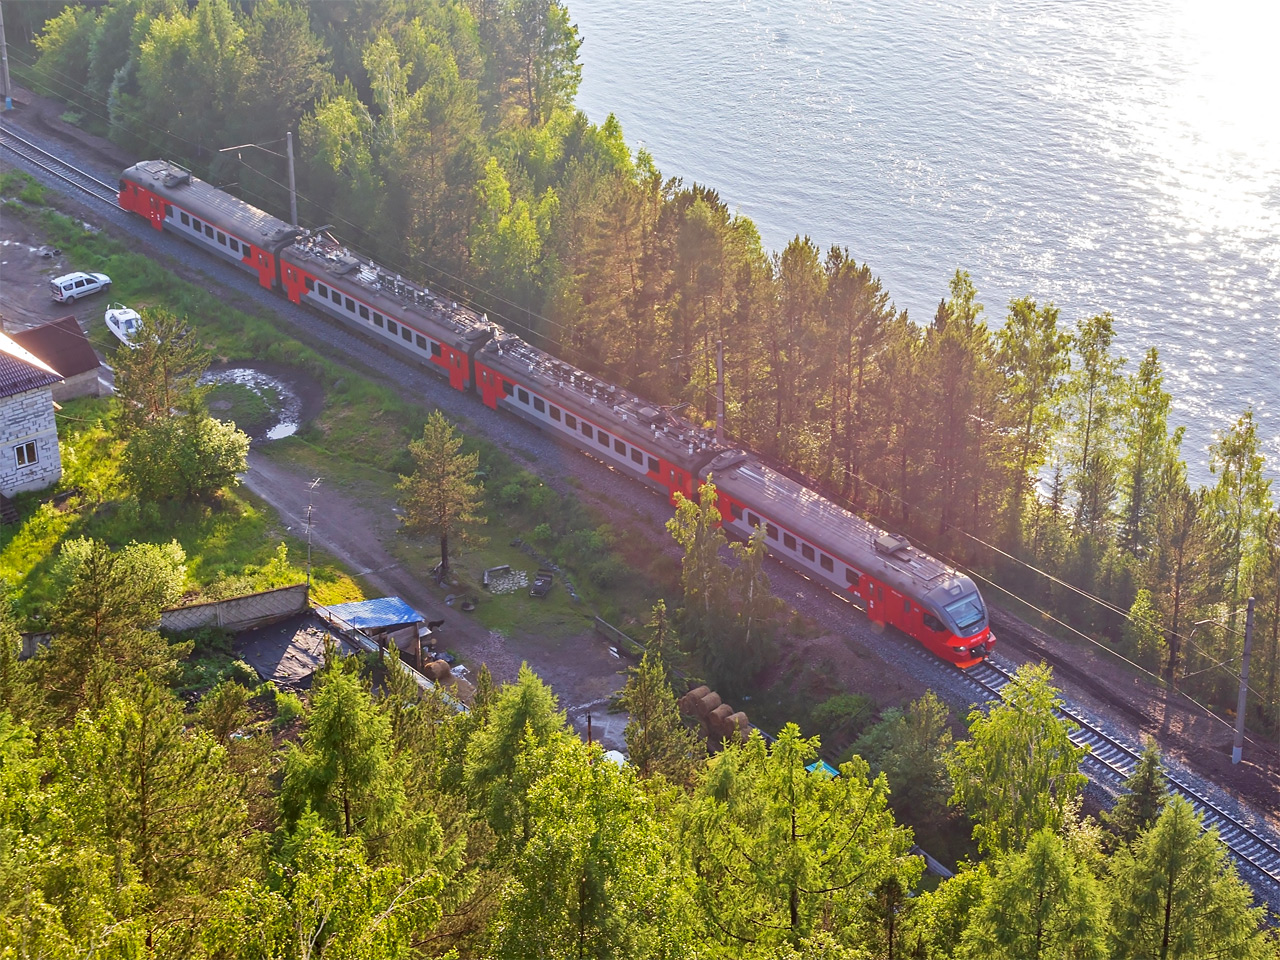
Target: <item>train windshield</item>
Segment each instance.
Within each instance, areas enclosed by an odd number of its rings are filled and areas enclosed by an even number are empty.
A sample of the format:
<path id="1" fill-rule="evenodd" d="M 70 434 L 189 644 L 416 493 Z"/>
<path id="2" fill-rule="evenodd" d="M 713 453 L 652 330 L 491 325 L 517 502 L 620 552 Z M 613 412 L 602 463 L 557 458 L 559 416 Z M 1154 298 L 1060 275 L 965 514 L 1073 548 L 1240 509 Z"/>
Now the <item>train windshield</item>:
<path id="1" fill-rule="evenodd" d="M 964 634 L 981 625 L 985 618 L 985 612 L 980 597 L 976 592 L 945 606 L 947 611 L 954 621 L 960 634 Z"/>

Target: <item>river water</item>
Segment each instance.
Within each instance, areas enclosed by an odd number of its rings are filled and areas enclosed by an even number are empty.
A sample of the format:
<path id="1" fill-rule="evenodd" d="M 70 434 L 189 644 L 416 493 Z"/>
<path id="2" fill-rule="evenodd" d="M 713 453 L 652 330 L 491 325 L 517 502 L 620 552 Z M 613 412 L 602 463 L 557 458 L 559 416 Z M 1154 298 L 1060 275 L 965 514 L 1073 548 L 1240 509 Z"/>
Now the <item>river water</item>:
<path id="1" fill-rule="evenodd" d="M 1159 348 L 1175 403 L 1174 420 L 1188 428 L 1184 452 L 1193 481 L 1210 482 L 1207 449 L 1214 434 L 1250 405 L 1260 423 L 1271 476 L 1280 478 L 1280 77 L 1280 5 L 1228 0 L 945 0 L 645 0 L 567 0 L 583 36 L 580 106 L 596 122 L 615 112 L 631 145 L 649 149 L 663 173 L 713 185 L 729 205 L 754 219 L 769 250 L 779 250 L 796 234 L 846 246 L 878 274 L 897 305 L 919 322 L 930 320 L 955 268 L 971 271 L 992 325 L 1001 322 L 1011 297 L 1026 295 L 1058 304 L 1065 324 L 1106 309 L 1115 314 L 1118 346 L 1132 368 L 1149 345 Z"/>

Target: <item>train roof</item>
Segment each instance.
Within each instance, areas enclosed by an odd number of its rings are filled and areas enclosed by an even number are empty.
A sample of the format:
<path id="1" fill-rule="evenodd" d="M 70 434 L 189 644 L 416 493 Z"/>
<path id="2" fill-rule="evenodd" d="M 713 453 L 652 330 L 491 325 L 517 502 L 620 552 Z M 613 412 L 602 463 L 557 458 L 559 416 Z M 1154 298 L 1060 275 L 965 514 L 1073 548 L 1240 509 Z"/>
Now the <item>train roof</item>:
<path id="1" fill-rule="evenodd" d="M 325 232 L 302 236 L 281 252 L 282 258 L 325 278 L 325 282 L 358 298 L 373 308 L 398 320 L 406 321 L 412 326 L 415 317 L 453 334 L 458 346 L 490 337 L 494 329 L 487 316 L 386 270 L 371 260 L 364 260 Z"/>
<path id="2" fill-rule="evenodd" d="M 189 171 L 167 160 L 146 160 L 135 164 L 124 171 L 121 178 L 132 181 L 197 217 L 261 248 L 268 249 L 298 234 L 298 228 L 193 176 Z"/>
<path id="3" fill-rule="evenodd" d="M 713 432 L 702 429 L 672 413 L 670 409 L 647 401 L 617 386 L 598 379 L 509 333 L 503 333 L 482 347 L 477 359 L 489 367 L 532 389 L 581 418 L 595 423 L 691 472 L 725 447 L 716 444 Z"/>
<path id="4" fill-rule="evenodd" d="M 756 457 L 737 450 L 719 454 L 706 468 L 719 490 L 760 510 L 763 515 L 814 546 L 901 591 L 919 598 L 939 587 L 950 588 L 968 579 L 943 562 L 910 544 L 905 537 L 888 532 L 842 508 L 806 486 L 761 463 Z"/>

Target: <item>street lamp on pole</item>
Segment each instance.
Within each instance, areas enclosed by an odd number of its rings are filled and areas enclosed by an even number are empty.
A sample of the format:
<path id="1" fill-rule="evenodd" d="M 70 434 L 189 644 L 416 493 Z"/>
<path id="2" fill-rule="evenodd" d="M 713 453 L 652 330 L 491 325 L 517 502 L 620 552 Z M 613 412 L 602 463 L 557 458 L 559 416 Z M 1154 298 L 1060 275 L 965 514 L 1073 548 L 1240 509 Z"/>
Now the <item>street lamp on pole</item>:
<path id="1" fill-rule="evenodd" d="M 282 155 L 259 144 L 253 143 L 248 143 L 220 149 L 219 152 L 239 151 L 248 148 L 258 149 L 273 156 L 287 160 L 290 197 L 291 225 L 298 226 L 296 185 L 294 163 L 292 132 L 286 131 L 286 155 Z"/>
<path id="2" fill-rule="evenodd" d="M 313 504 L 313 497 L 316 486 L 321 482 L 322 478 L 318 477 L 309 484 L 309 497 L 306 520 L 307 532 L 307 556 L 306 579 L 307 595 L 309 600 L 311 581 L 311 535 Z"/>

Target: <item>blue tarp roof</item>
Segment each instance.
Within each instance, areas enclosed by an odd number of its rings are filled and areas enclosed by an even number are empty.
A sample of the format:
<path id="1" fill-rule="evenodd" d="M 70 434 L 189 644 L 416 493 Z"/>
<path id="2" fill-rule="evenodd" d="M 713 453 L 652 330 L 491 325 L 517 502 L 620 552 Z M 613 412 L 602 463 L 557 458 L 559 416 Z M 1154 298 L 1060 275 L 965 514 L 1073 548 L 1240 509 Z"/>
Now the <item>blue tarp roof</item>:
<path id="1" fill-rule="evenodd" d="M 357 629 L 373 629 L 425 621 L 427 618 L 398 597 L 385 597 L 369 600 L 340 604 L 325 608 L 329 615 Z"/>
<path id="2" fill-rule="evenodd" d="M 836 777 L 840 775 L 838 770 L 825 761 L 820 761 L 809 765 L 805 768 L 809 772 L 813 772 L 818 769 L 820 769 L 831 777 Z"/>

